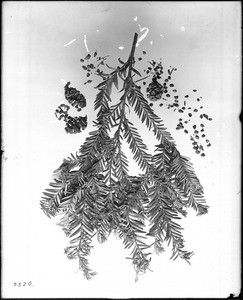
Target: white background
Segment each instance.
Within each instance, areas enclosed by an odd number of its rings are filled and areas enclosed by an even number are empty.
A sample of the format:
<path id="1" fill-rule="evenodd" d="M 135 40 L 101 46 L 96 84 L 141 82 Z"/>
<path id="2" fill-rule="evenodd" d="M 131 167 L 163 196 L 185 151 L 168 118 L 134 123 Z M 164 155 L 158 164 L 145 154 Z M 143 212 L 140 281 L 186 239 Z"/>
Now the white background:
<path id="1" fill-rule="evenodd" d="M 240 150 L 241 129 L 239 120 L 240 108 L 240 68 L 241 64 L 240 49 L 240 2 L 56 2 L 3 2 L 3 48 L 2 98 L 3 152 L 2 167 L 2 297 L 24 297 L 110 297 L 115 298 L 138 297 L 228 297 L 230 293 L 238 294 L 240 290 Z M 40 209 L 39 202 L 42 192 L 48 186 L 52 173 L 70 153 L 75 153 L 92 128 L 93 106 L 96 91 L 91 86 L 83 85 L 86 79 L 79 60 L 87 54 L 84 42 L 84 34 L 91 54 L 96 50 L 102 55 L 110 54 L 111 65 L 116 66 L 118 57 L 126 61 L 135 31 L 141 36 L 139 25 L 149 29 L 147 36 L 136 49 L 136 58 L 141 55 L 142 50 L 146 50 L 148 59 L 162 59 L 165 66 L 171 65 L 179 69 L 174 78 L 181 97 L 196 88 L 202 97 L 205 110 L 214 120 L 207 124 L 207 135 L 213 146 L 206 149 L 206 157 L 202 158 L 194 153 L 188 136 L 175 130 L 178 117 L 155 103 L 155 112 L 161 117 L 176 141 L 181 154 L 191 157 L 196 172 L 204 188 L 205 196 L 210 207 L 209 214 L 197 218 L 193 210 L 182 222 L 187 249 L 195 252 L 191 266 L 180 260 L 170 261 L 170 250 L 159 256 L 153 255 L 150 270 L 135 283 L 135 274 L 130 261 L 124 258 L 130 254 L 123 249 L 122 242 L 113 236 L 104 244 L 100 245 L 94 240 L 94 249 L 90 258 L 90 264 L 99 274 L 90 281 L 85 281 L 81 272 L 77 272 L 79 262 L 67 260 L 63 250 L 69 242 L 55 221 L 47 218 Z M 62 79 L 69 81 L 87 97 L 88 103 L 81 115 L 88 114 L 89 126 L 81 135 L 66 135 L 62 122 L 55 121 L 54 110 L 64 100 Z M 141 127 L 144 140 L 151 146 L 157 142 Z M 14 287 L 14 283 L 30 281 L 32 286 Z M 132 163 L 131 172 L 136 174 L 137 168 Z M 142 70 L 146 61 L 136 66 Z M 74 39 L 72 44 L 63 46 Z M 197 104 L 192 98 L 192 106 Z"/>

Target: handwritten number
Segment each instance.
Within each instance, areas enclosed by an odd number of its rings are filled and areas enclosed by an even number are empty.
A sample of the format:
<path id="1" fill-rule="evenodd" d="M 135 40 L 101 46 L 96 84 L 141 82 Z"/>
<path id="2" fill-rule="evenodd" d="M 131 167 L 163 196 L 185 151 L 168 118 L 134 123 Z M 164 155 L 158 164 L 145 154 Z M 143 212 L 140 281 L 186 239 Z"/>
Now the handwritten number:
<path id="1" fill-rule="evenodd" d="M 13 284 L 14 287 L 19 287 L 23 286 L 24 287 L 28 285 L 29 286 L 33 285 L 32 284 L 32 281 L 28 281 L 30 282 L 17 282 L 19 283 L 15 282 Z"/>

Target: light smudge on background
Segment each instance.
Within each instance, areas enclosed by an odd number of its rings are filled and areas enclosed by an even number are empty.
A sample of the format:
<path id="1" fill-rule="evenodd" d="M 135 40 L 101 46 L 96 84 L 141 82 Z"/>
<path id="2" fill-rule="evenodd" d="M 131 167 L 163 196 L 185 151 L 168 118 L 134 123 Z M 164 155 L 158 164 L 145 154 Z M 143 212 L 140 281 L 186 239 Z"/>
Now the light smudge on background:
<path id="1" fill-rule="evenodd" d="M 67 81 L 61 78 L 60 80 L 64 86 L 65 85 L 67 84 Z"/>
<path id="2" fill-rule="evenodd" d="M 141 32 L 145 31 L 142 35 L 138 40 L 136 46 L 137 47 L 138 47 L 140 43 L 147 35 L 149 31 L 149 29 L 145 27 L 142 28 L 139 23 L 139 27 L 140 31 Z"/>
<path id="3" fill-rule="evenodd" d="M 87 38 L 85 34 L 84 36 L 84 41 L 85 47 L 87 51 L 88 53 L 89 51 L 87 44 Z"/>
<path id="4" fill-rule="evenodd" d="M 124 48 L 124 46 L 119 46 L 118 48 L 119 50 L 123 50 Z"/>
<path id="5" fill-rule="evenodd" d="M 76 39 L 74 39 L 72 40 L 63 46 L 65 47 L 69 45 L 70 45 L 76 41 Z"/>

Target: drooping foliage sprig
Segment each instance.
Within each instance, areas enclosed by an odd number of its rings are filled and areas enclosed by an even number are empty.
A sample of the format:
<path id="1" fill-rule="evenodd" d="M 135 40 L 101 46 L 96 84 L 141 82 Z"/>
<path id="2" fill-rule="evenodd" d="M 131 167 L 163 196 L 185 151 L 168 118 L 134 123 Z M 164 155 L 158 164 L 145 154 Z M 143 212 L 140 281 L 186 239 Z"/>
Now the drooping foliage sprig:
<path id="1" fill-rule="evenodd" d="M 191 207 L 196 210 L 198 215 L 206 214 L 208 209 L 203 194 L 203 189 L 188 158 L 180 154 L 175 142 L 161 120 L 155 113 L 142 93 L 135 76 L 140 78 L 141 74 L 134 68 L 135 60 L 134 56 L 137 40 L 137 34 L 135 34 L 130 55 L 126 63 L 119 60 L 122 65 L 116 68 L 109 74 L 102 73 L 102 81 L 96 88 L 98 92 L 95 99 L 94 107 L 97 112 L 97 116 L 94 127 L 76 154 L 64 159 L 63 164 L 54 172 L 55 178 L 50 184 L 50 188 L 46 189 L 41 200 L 41 207 L 47 216 L 52 217 L 61 214 L 60 225 L 65 233 L 70 239 L 70 245 L 64 250 L 69 259 L 79 259 L 79 268 L 88 280 L 96 274 L 89 266 L 88 257 L 91 252 L 93 239 L 96 235 L 100 244 L 106 241 L 112 232 L 122 239 L 125 248 L 131 249 L 130 257 L 137 275 L 145 273 L 149 267 L 152 247 L 157 254 L 164 251 L 165 244 L 172 244 L 172 259 L 179 257 L 189 262 L 193 252 L 185 250 L 182 229 L 178 221 L 187 215 L 187 210 Z M 158 141 L 154 154 L 150 153 L 138 130 L 129 118 L 130 109 L 134 110 L 141 122 L 145 124 Z M 129 175 L 129 161 L 122 147 L 124 142 L 128 144 L 134 158 L 143 173 L 136 176 Z M 119 89 L 120 81 L 122 84 L 120 100 L 116 103 L 112 103 L 112 88 Z M 148 238 L 153 240 L 152 244 L 147 242 Z M 149 228 L 145 225 L 149 221 Z"/>

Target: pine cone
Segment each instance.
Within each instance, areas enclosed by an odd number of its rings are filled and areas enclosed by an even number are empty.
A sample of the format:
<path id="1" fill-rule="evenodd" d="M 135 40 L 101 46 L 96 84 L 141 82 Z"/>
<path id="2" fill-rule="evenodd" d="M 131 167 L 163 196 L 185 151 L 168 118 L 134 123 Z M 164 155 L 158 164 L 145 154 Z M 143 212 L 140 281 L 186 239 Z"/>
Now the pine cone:
<path id="1" fill-rule="evenodd" d="M 163 91 L 163 86 L 158 82 L 156 77 L 154 77 L 153 76 L 152 81 L 149 85 L 146 90 L 147 94 L 147 97 L 152 101 L 156 101 L 161 99 L 164 89 Z"/>

